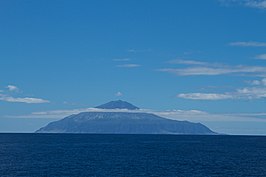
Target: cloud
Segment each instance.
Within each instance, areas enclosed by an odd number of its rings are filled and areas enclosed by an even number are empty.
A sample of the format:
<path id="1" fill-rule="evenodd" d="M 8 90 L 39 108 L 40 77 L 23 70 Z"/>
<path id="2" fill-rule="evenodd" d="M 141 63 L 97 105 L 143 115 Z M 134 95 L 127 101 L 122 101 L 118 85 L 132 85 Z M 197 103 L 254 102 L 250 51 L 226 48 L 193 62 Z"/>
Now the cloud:
<path id="1" fill-rule="evenodd" d="M 109 109 L 89 108 L 81 108 L 79 109 L 57 110 L 46 111 L 36 112 L 32 112 L 31 114 L 27 115 L 18 115 L 8 116 L 6 117 L 15 118 L 62 118 L 70 115 L 77 114 L 83 112 L 119 112 L 138 113 L 144 113 L 142 112 L 149 113 L 153 113 L 157 115 L 166 116 L 164 117 L 169 117 L 169 115 L 174 115 L 172 114 L 181 115 L 200 115 L 207 114 L 207 113 L 202 111 L 196 110 L 178 110 L 156 111 L 148 109 L 133 110 L 121 109 Z"/>
<path id="2" fill-rule="evenodd" d="M 266 67 L 260 66 L 246 66 L 242 65 L 232 66 L 219 63 L 210 63 L 193 60 L 183 60 L 177 59 L 179 60 L 172 60 L 167 63 L 174 64 L 189 65 L 185 67 L 183 66 L 179 66 L 175 68 L 166 68 L 158 69 L 158 71 L 171 73 L 180 76 L 204 75 L 223 75 L 236 74 L 241 75 L 252 74 L 256 76 L 261 76 L 266 75 Z"/>
<path id="3" fill-rule="evenodd" d="M 251 41 L 245 42 L 241 41 L 243 42 L 234 42 L 228 44 L 232 46 L 249 47 L 266 47 L 266 42 L 259 42 Z"/>
<path id="4" fill-rule="evenodd" d="M 244 66 L 240 65 L 238 66 L 193 66 L 185 68 L 166 68 L 160 69 L 157 71 L 172 73 L 181 76 L 201 75 L 216 75 L 235 74 L 248 74 L 261 75 L 266 74 L 266 67 L 258 66 Z"/>
<path id="5" fill-rule="evenodd" d="M 119 92 L 118 91 L 115 95 L 118 97 L 124 96 L 123 95 L 123 93 Z"/>
<path id="6" fill-rule="evenodd" d="M 82 108 L 78 109 L 60 110 L 44 111 L 38 112 L 34 112 L 28 115 L 24 115 L 8 116 L 6 117 L 15 118 L 62 118 L 73 114 L 77 114 L 83 112 L 123 112 L 136 113 L 143 112 L 147 112 L 149 111 L 144 109 L 136 110 L 118 109 L 108 109 L 90 108 Z"/>
<path id="7" fill-rule="evenodd" d="M 220 121 L 233 122 L 239 121 L 244 122 L 266 122 L 265 115 L 266 117 L 266 113 L 261 113 L 245 114 L 241 113 L 229 114 L 214 114 L 199 110 L 171 110 L 167 111 L 152 111 L 152 113 L 163 117 L 175 120 L 179 120 L 197 122 L 211 122 L 215 121 L 222 122 Z"/>
<path id="8" fill-rule="evenodd" d="M 261 85 L 262 86 L 266 86 L 266 78 L 262 78 L 264 79 L 258 80 L 249 81 L 250 84 L 253 85 L 258 85 L 256 86 Z"/>
<path id="9" fill-rule="evenodd" d="M 113 59 L 113 61 L 122 63 L 124 64 L 120 64 L 116 65 L 116 67 L 125 68 L 134 68 L 142 66 L 141 65 L 133 63 L 127 63 L 132 60 L 128 58 L 119 58 L 117 59 Z"/>
<path id="10" fill-rule="evenodd" d="M 266 98 L 266 79 L 261 79 L 263 80 L 255 80 L 251 82 L 252 85 L 256 85 L 256 87 L 245 87 L 237 90 L 233 92 L 221 93 L 182 93 L 177 95 L 178 98 L 188 99 L 195 100 L 217 100 L 236 99 L 257 99 Z"/>
<path id="11" fill-rule="evenodd" d="M 78 105 L 76 103 L 65 101 L 63 101 L 63 104 L 68 105 L 73 105 L 71 106 L 76 105 Z"/>
<path id="12" fill-rule="evenodd" d="M 262 55 L 258 55 L 254 58 L 262 60 L 266 60 L 266 54 L 260 54 Z"/>
<path id="13" fill-rule="evenodd" d="M 181 76 L 198 75 L 215 75 L 226 74 L 230 72 L 226 69 L 213 68 L 205 67 L 191 67 L 189 68 L 169 68 L 159 69 L 159 71 L 164 72 L 172 73 Z"/>
<path id="14" fill-rule="evenodd" d="M 135 49 L 131 48 L 133 49 L 128 49 L 127 52 L 132 53 L 138 53 L 147 52 L 151 52 L 151 49 Z"/>
<path id="15" fill-rule="evenodd" d="M 252 8 L 262 9 L 266 9 L 266 0 L 221 0 L 219 1 L 223 3 L 221 4 L 228 5 L 239 5 Z"/>
<path id="16" fill-rule="evenodd" d="M 4 93 L 4 91 L 0 90 L 0 101 L 10 102 L 17 103 L 22 103 L 35 104 L 48 103 L 51 101 L 43 99 L 39 98 L 25 97 L 15 97 L 11 96 L 8 94 Z M 5 87 L 11 92 L 19 92 L 20 90 L 17 86 L 13 85 L 9 85 Z"/>
<path id="17" fill-rule="evenodd" d="M 202 123 L 210 128 L 214 131 L 222 133 L 225 132 L 232 134 L 243 134 L 245 127 L 246 126 L 242 127 L 241 132 L 233 131 L 230 130 L 230 126 L 228 127 L 229 124 L 236 125 L 232 127 L 234 130 L 240 127 L 238 123 L 245 124 L 253 123 L 251 125 L 255 123 L 263 126 L 266 122 L 266 112 L 244 113 L 211 113 L 204 111 L 194 109 L 188 110 L 170 110 L 160 111 L 144 109 L 139 111 L 133 111 L 139 113 L 151 113 L 168 119 L 180 121 L 189 121 L 198 123 L 198 122 Z M 34 112 L 30 114 L 26 115 L 11 115 L 3 117 L 5 118 L 13 118 L 30 119 L 28 118 L 35 119 L 48 119 L 50 118 L 52 122 L 56 119 L 61 119 L 68 116 L 82 112 L 124 112 L 134 112 L 127 110 L 102 110 L 94 108 L 87 108 L 83 109 L 61 110 L 46 111 L 44 112 Z M 254 128 L 253 132 L 249 132 L 254 134 L 258 128 L 256 127 Z M 250 130 L 252 126 L 247 128 Z"/>
<path id="18" fill-rule="evenodd" d="M 193 60 L 189 60 L 179 59 L 175 59 L 177 60 L 172 60 L 168 62 L 171 64 L 177 64 L 192 65 L 206 65 L 209 63 Z"/>
<path id="19" fill-rule="evenodd" d="M 248 83 L 252 85 L 252 87 L 248 87 L 240 89 L 237 90 L 237 93 L 241 95 L 243 97 L 250 98 L 248 99 L 253 99 L 266 98 L 266 78 L 262 78 L 264 79 L 258 80 L 249 81 Z"/>
<path id="20" fill-rule="evenodd" d="M 12 85 L 8 85 L 6 88 L 10 91 L 12 92 L 15 91 L 19 91 L 19 88 L 16 86 Z"/>
<path id="21" fill-rule="evenodd" d="M 217 100 L 236 99 L 257 99 L 266 98 L 266 78 L 262 78 L 264 79 L 258 80 L 246 81 L 247 83 L 251 85 L 251 86 L 246 87 L 238 89 L 232 92 L 220 93 L 202 93 L 198 92 L 192 93 L 181 93 L 176 96 L 179 98 L 194 100 Z"/>
<path id="22" fill-rule="evenodd" d="M 39 98 L 32 98 L 28 97 L 20 98 L 19 97 L 17 98 L 10 96 L 2 94 L 0 94 L 0 100 L 2 101 L 11 102 L 22 103 L 35 104 L 46 103 L 50 103 L 48 102 L 50 101 L 46 100 Z"/>
<path id="23" fill-rule="evenodd" d="M 130 58 L 116 58 L 118 59 L 113 59 L 113 61 L 119 62 L 123 62 L 130 61 Z"/>
<path id="24" fill-rule="evenodd" d="M 217 100 L 232 99 L 233 97 L 233 96 L 229 94 L 225 94 L 209 93 L 181 93 L 183 94 L 178 94 L 177 97 L 186 99 L 199 100 Z"/>
<path id="25" fill-rule="evenodd" d="M 54 119 L 56 118 L 60 119 L 71 115 L 76 114 L 83 112 L 117 112 L 140 113 L 150 113 L 166 118 L 174 120 L 184 121 L 201 122 L 206 122 L 211 121 L 209 122 L 218 121 L 224 121 L 228 122 L 232 121 L 233 122 L 237 121 L 258 122 L 266 122 L 266 113 L 256 113 L 248 114 L 244 113 L 234 114 L 214 114 L 199 110 L 194 109 L 190 110 L 171 110 L 159 111 L 147 109 L 136 110 L 116 109 L 110 109 L 86 108 L 82 108 L 80 109 L 58 110 L 47 111 L 39 112 L 32 112 L 31 114 L 25 115 L 10 115 L 5 117 L 12 118 L 50 118 Z"/>
<path id="26" fill-rule="evenodd" d="M 121 65 L 117 65 L 117 67 L 124 68 L 134 68 L 142 66 L 138 64 L 123 64 Z"/>
<path id="27" fill-rule="evenodd" d="M 266 88 L 264 87 L 251 87 L 249 88 L 238 89 L 237 92 L 237 98 L 251 99 L 255 99 L 266 98 Z"/>
<path id="28" fill-rule="evenodd" d="M 126 51 L 133 53 L 137 52 L 137 50 L 135 49 L 129 49 Z"/>
<path id="29" fill-rule="evenodd" d="M 245 5 L 249 7 L 262 9 L 266 9 L 266 0 L 246 0 Z"/>

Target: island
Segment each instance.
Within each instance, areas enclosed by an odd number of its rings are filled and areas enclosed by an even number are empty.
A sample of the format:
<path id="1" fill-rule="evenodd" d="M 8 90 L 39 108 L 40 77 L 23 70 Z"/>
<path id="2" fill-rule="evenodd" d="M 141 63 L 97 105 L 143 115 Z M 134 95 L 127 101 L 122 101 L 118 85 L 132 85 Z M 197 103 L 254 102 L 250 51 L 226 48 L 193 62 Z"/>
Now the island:
<path id="1" fill-rule="evenodd" d="M 204 125 L 200 123 L 194 123 L 187 121 L 183 121 L 173 120 L 161 117 L 157 115 L 150 113 L 141 112 L 138 107 L 132 104 L 121 100 L 116 101 L 112 101 L 102 105 L 95 107 L 100 111 L 90 112 L 84 112 L 77 114 L 71 115 L 60 120 L 49 123 L 48 125 L 36 131 L 36 133 L 79 133 L 102 134 L 163 134 L 200 135 L 215 135 L 217 134 Z"/>

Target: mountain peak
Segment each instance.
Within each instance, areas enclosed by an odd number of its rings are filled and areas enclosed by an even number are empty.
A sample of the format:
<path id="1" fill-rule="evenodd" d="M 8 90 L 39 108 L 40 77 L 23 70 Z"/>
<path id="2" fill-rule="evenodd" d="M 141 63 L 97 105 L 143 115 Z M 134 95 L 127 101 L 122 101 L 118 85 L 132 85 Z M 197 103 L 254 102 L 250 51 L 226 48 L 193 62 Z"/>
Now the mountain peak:
<path id="1" fill-rule="evenodd" d="M 105 109 L 123 109 L 134 110 L 138 110 L 139 108 L 130 103 L 129 103 L 125 101 L 119 100 L 115 100 L 117 101 L 111 101 L 102 105 L 97 106 L 96 108 Z"/>

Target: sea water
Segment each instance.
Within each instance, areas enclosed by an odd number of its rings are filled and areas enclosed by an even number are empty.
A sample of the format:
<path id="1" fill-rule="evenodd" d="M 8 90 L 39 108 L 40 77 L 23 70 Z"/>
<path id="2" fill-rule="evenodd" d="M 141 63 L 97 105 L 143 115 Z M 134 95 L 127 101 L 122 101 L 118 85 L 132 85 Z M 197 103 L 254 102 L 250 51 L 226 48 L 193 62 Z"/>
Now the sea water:
<path id="1" fill-rule="evenodd" d="M 44 176 L 55 177 L 59 176 L 70 177 L 95 176 L 96 177 L 118 177 L 123 176 L 128 177 L 132 176 L 136 177 L 141 176 L 200 177 L 266 177 L 266 137 L 252 136 L 205 136 L 161 135 L 104 135 L 82 134 L 0 134 L 0 177 L 40 177 Z"/>

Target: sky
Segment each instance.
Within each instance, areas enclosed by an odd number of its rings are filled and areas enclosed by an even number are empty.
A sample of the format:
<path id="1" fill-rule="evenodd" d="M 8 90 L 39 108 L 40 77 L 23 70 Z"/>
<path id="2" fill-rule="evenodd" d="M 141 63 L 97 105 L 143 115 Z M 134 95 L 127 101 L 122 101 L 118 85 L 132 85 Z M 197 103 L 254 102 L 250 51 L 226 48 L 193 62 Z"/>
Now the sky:
<path id="1" fill-rule="evenodd" d="M 207 0 L 203 1 L 191 0 L 138 0 L 134 1 L 126 0 L 77 0 L 73 1 L 67 0 L 10 0 L 0 2 L 0 132 L 33 132 L 50 122 L 71 114 L 89 110 L 94 107 L 112 100 L 124 100 L 151 112 L 173 119 L 203 123 L 213 130 L 221 133 L 232 134 L 266 135 L 266 19 L 266 0 Z"/>

